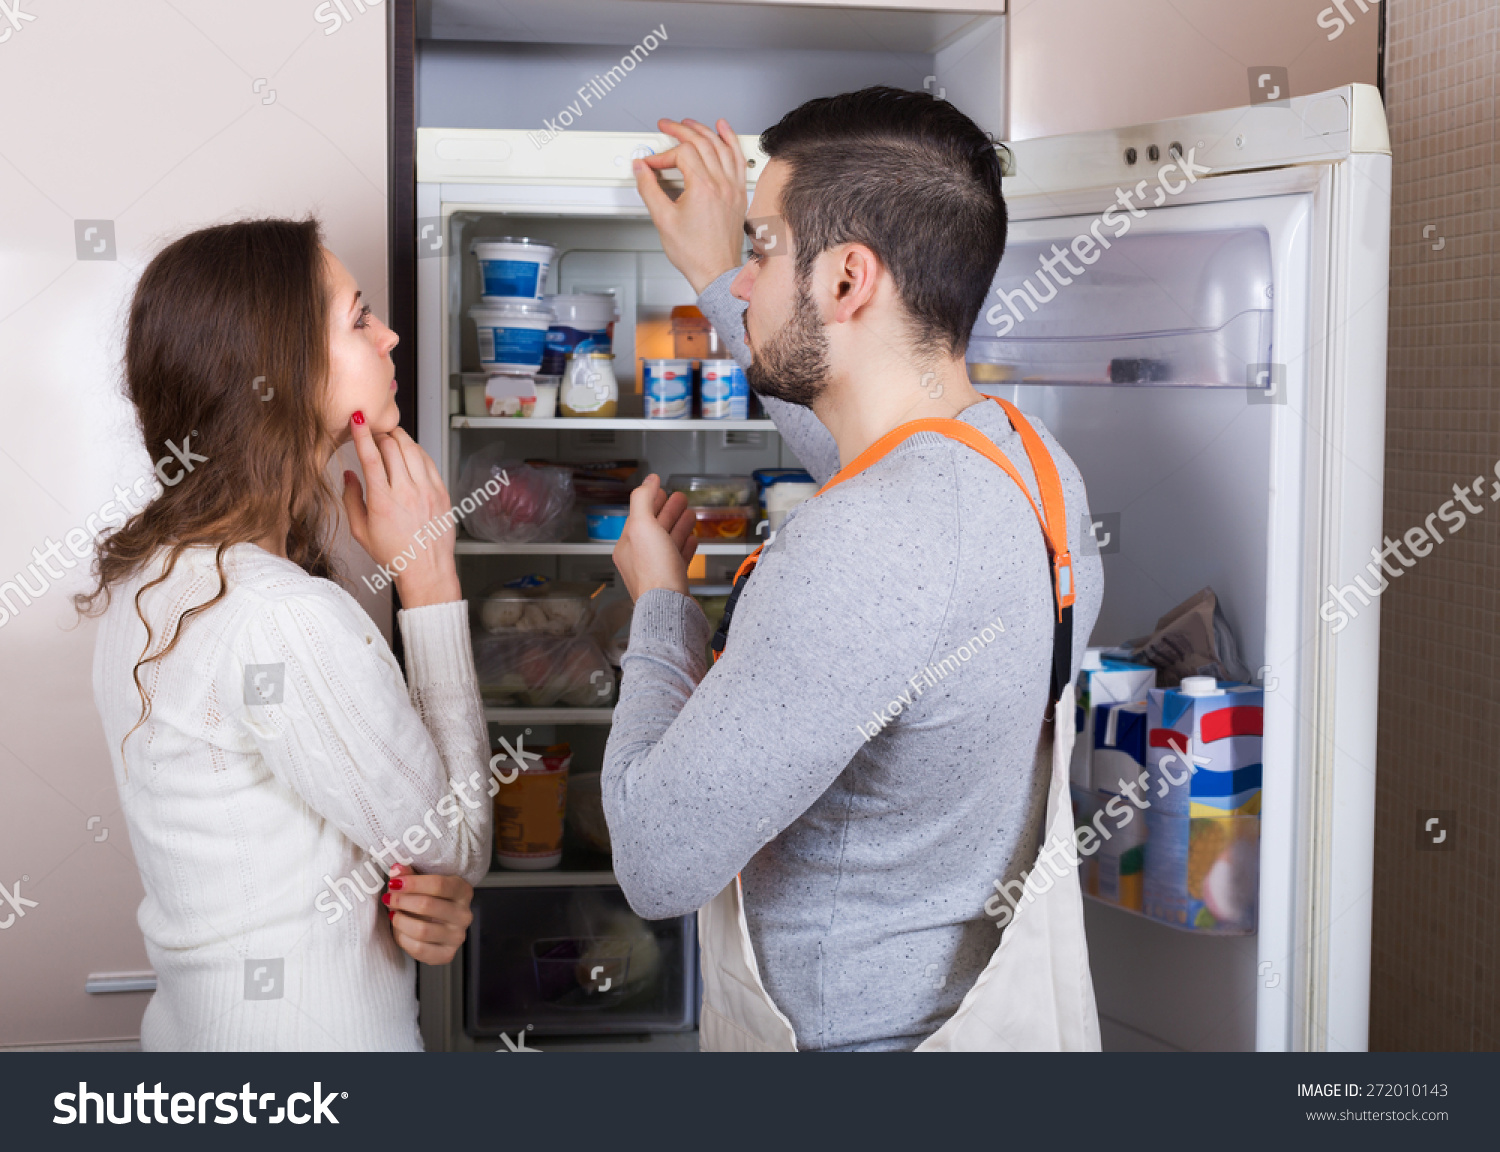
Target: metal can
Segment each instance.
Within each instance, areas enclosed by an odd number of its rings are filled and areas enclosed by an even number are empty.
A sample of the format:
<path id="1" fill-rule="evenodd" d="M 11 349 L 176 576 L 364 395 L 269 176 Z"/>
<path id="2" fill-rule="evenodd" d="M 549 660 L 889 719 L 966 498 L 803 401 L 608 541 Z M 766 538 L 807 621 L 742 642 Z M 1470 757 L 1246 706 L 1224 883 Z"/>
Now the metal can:
<path id="1" fill-rule="evenodd" d="M 750 391 L 744 370 L 734 359 L 705 359 L 701 365 L 701 415 L 707 419 L 748 419 Z"/>
<path id="2" fill-rule="evenodd" d="M 656 419 L 685 419 L 691 417 L 692 397 L 692 362 L 686 359 L 643 359 L 643 385 L 645 417 Z"/>

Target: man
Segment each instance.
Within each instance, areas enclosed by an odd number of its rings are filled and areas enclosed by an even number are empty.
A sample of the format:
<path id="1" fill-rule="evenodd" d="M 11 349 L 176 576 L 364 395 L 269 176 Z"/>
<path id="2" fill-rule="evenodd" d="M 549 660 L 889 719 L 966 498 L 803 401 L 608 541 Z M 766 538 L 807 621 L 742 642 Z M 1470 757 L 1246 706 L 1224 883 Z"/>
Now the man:
<path id="1" fill-rule="evenodd" d="M 1047 543 L 1027 495 L 997 465 L 967 446 L 926 430 L 791 513 L 740 592 L 723 657 L 706 669 L 707 621 L 686 592 L 690 526 L 680 495 L 666 501 L 655 476 L 637 491 L 615 560 L 637 605 L 602 780 L 617 875 L 631 906 L 648 919 L 684 915 L 741 888 L 757 973 L 790 1045 L 819 1050 L 912 1049 L 952 1016 L 1002 939 L 983 905 L 1036 861 L 1049 780 L 1035 759 L 1048 714 L 1058 607 Z M 761 137 L 768 160 L 745 216 L 745 162 L 728 124 L 660 123 L 680 145 L 636 164 L 635 175 L 669 257 L 689 279 L 794 453 L 821 484 L 897 426 L 925 417 L 955 418 L 992 440 L 1040 501 L 1027 453 L 1001 406 L 979 395 L 968 381 L 963 351 L 1002 254 L 1007 223 L 994 143 L 954 106 L 921 93 L 873 89 L 803 104 Z M 1076 585 L 1070 668 L 1076 669 L 1100 608 L 1102 569 L 1077 546 L 1087 498 L 1076 467 L 1046 432 L 1041 433 L 1061 476 Z M 680 169 L 686 189 L 674 202 L 657 182 L 656 169 Z M 745 233 L 755 251 L 737 273 Z"/>

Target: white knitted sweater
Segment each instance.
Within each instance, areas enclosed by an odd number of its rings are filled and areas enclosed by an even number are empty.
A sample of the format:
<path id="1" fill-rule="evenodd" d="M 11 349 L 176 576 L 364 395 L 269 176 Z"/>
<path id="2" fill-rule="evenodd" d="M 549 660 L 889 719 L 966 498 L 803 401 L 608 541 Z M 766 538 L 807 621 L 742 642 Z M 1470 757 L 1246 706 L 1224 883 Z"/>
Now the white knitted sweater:
<path id="1" fill-rule="evenodd" d="M 345 591 L 252 544 L 227 550 L 228 593 L 218 604 L 190 617 L 174 650 L 139 673 L 152 703 L 150 718 L 120 746 L 142 711 L 131 671 L 148 641 L 134 604 L 139 587 L 160 573 L 165 550 L 143 573 L 115 588 L 96 641 L 92 683 L 146 895 L 137 916 L 159 984 L 142 1022 L 142 1047 L 151 1050 L 420 1050 L 413 961 L 394 944 L 379 893 L 392 858 L 413 862 L 418 871 L 461 875 L 473 882 L 487 872 L 493 811 L 485 790 L 488 737 L 474 672 L 465 601 L 400 612 L 410 687 L 372 620 Z M 157 651 L 184 610 L 209 601 L 220 588 L 211 546 L 187 549 L 170 577 L 140 598 Z"/>

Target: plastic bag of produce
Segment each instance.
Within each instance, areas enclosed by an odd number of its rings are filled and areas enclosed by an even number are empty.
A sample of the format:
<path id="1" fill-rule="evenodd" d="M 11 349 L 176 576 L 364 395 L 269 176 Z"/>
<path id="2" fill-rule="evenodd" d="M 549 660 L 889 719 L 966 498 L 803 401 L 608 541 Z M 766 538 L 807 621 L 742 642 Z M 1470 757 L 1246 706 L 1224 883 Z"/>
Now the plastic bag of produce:
<path id="1" fill-rule="evenodd" d="M 506 457 L 503 443 L 497 441 L 468 456 L 461 467 L 458 494 L 460 498 L 477 494 L 482 503 L 462 520 L 467 531 L 478 539 L 496 543 L 523 543 L 560 540 L 566 531 L 574 501 L 571 470 L 554 466 L 531 464 Z M 485 496 L 484 487 L 494 488 L 498 482 L 498 491 Z"/>
<path id="2" fill-rule="evenodd" d="M 595 641 L 589 636 L 551 636 L 543 634 L 509 632 L 497 634 L 479 634 L 474 637 L 475 664 L 483 699 L 490 704 L 527 707 L 572 706 L 608 706 L 613 700 L 616 675 Z"/>

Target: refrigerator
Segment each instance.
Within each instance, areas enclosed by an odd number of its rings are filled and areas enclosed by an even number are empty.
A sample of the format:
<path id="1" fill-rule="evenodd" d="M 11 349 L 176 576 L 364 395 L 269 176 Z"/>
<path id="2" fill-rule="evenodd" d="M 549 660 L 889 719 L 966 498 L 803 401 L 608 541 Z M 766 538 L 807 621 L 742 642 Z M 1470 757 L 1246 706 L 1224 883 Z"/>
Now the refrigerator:
<path id="1" fill-rule="evenodd" d="M 972 380 L 1046 423 L 1080 468 L 1091 496 L 1090 537 L 1103 556 L 1106 595 L 1091 644 L 1106 647 L 1150 632 L 1158 617 L 1205 586 L 1215 590 L 1246 664 L 1265 692 L 1258 929 L 1250 935 L 1206 937 L 1086 900 L 1090 955 L 1106 1050 L 1361 1050 L 1367 1045 L 1379 600 L 1335 632 L 1319 611 L 1331 586 L 1345 585 L 1380 543 L 1390 151 L 1376 90 L 1359 84 L 1319 94 L 1110 131 L 1010 143 L 1005 150 L 1010 242 L 968 349 Z M 670 312 L 695 296 L 667 261 L 628 171 L 630 157 L 672 146 L 653 130 L 568 130 L 538 147 L 534 128 L 431 124 L 475 76 L 459 52 L 429 58 L 419 71 L 416 146 L 418 435 L 456 493 L 466 457 L 498 438 L 509 457 L 580 461 L 639 459 L 654 472 L 740 473 L 796 465 L 769 421 L 643 420 L 638 358 L 671 355 Z M 613 339 L 621 411 L 611 419 L 487 417 L 464 409 L 464 374 L 477 370 L 476 335 L 467 314 L 480 291 L 470 243 L 490 236 L 532 236 L 556 247 L 547 291 L 613 293 L 619 312 Z M 942 91 L 988 128 L 1003 123 L 1003 86 L 984 51 L 1004 29 L 971 13 L 951 26 L 904 25 L 943 78 Z M 525 573 L 608 585 L 605 598 L 620 598 L 606 546 L 574 536 L 558 544 L 458 544 L 466 596 Z M 429 1046 L 471 1048 L 486 1034 L 473 1026 L 485 959 L 470 948 L 463 965 L 423 972 L 423 1025 Z M 570 742 L 577 761 L 598 763 L 611 715 L 609 707 L 488 710 L 496 738 Z M 565 861 L 556 872 L 492 874 L 483 886 L 528 893 L 613 888 L 607 861 Z M 756 540 L 710 545 L 698 579 L 707 594 L 722 586 Z M 817 48 L 811 9 L 766 16 L 755 51 L 773 53 L 777 21 Z M 682 1036 L 692 1027 L 692 989 L 675 986 L 674 1017 L 658 1020 L 660 1034 Z M 888 82 L 924 86 L 833 44 L 844 77 L 868 65 Z M 530 78 L 594 66 L 527 57 Z M 784 89 L 725 98 L 792 107 Z M 765 162 L 752 136 L 742 137 L 753 181 Z M 842 91 L 813 72 L 799 82 Z M 672 954 L 690 968 L 690 947 Z"/>

